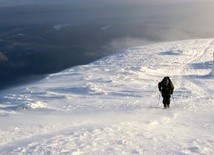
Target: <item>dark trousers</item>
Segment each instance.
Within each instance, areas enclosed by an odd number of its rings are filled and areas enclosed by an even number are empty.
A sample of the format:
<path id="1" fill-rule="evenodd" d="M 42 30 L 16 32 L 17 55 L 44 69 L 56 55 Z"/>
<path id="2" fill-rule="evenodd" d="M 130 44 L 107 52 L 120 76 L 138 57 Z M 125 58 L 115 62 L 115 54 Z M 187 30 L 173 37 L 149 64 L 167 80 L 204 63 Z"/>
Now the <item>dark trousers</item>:
<path id="1" fill-rule="evenodd" d="M 163 98 L 163 100 L 164 108 L 165 108 L 169 107 L 170 103 L 170 99 L 171 95 L 169 94 L 162 94 Z"/>

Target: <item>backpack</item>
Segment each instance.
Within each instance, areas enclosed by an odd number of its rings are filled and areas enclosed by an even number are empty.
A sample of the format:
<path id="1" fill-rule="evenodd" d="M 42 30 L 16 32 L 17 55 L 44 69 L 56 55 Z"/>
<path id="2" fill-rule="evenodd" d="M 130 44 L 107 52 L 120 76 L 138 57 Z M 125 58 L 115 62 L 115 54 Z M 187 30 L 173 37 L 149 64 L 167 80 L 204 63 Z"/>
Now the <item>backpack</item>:
<path id="1" fill-rule="evenodd" d="M 158 85 L 159 90 L 163 93 L 170 94 L 172 94 L 174 89 L 174 85 L 172 83 L 171 79 L 167 76 L 168 77 L 164 77 L 163 79 Z"/>

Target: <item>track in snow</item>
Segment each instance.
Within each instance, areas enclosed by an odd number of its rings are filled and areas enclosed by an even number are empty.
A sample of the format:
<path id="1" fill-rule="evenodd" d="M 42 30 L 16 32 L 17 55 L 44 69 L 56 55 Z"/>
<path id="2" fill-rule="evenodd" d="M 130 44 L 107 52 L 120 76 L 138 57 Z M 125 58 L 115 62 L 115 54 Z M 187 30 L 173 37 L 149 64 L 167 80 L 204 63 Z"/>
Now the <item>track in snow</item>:
<path id="1" fill-rule="evenodd" d="M 2 92 L 0 118 L 3 123 L 0 133 L 1 141 L 1 145 L 0 150 L 1 154 L 212 154 L 214 149 L 213 124 L 213 78 L 210 74 L 212 67 L 212 53 L 214 50 L 214 43 L 212 39 L 206 40 L 195 40 L 156 44 L 142 47 L 131 48 L 122 53 L 104 58 L 88 65 L 75 67 L 56 74 L 49 75 L 46 79 L 37 83 L 7 91 Z M 157 88 L 157 84 L 164 76 L 170 76 L 175 85 L 174 101 L 172 100 L 171 109 L 162 109 L 161 100 L 158 100 L 159 94 Z"/>

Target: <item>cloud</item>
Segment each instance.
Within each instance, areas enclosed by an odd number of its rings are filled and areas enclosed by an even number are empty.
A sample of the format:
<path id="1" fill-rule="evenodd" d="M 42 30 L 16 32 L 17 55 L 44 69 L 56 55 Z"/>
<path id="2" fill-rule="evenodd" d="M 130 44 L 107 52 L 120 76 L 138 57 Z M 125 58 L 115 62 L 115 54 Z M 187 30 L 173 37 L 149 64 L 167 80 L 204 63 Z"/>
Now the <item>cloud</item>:
<path id="1" fill-rule="evenodd" d="M 213 32 L 214 22 L 213 18 L 214 12 L 214 0 L 117 0 L 0 0 L 0 51 L 5 52 L 0 54 L 0 88 L 6 84 L 11 84 L 12 79 L 17 83 L 16 79 L 24 75 L 45 74 L 52 72 L 56 72 L 69 67 L 77 65 L 86 64 L 97 59 L 123 50 L 124 49 L 136 46 L 141 46 L 156 42 L 200 38 L 214 38 L 214 30 Z M 14 42 L 19 44 L 19 46 L 14 46 Z M 23 37 L 18 34 L 25 34 Z M 33 79 L 28 77 L 24 81 L 27 79 Z"/>
<path id="2" fill-rule="evenodd" d="M 8 61 L 8 59 L 3 52 L 0 52 L 0 63 L 3 62 Z"/>

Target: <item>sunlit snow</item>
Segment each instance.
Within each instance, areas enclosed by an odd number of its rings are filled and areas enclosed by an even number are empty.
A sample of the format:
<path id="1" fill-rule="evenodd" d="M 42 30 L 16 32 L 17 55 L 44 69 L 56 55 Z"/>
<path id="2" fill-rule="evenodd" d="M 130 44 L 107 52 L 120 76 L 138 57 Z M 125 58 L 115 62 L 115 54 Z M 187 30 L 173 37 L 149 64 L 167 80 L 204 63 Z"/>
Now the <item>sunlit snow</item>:
<path id="1" fill-rule="evenodd" d="M 210 154 L 214 154 L 214 103 L 213 98 L 214 94 L 213 67 L 213 63 L 214 39 L 207 39 L 205 40 L 192 40 L 154 44 L 140 47 L 136 47 L 128 49 L 118 54 L 101 59 L 87 65 L 74 67 L 58 73 L 49 75 L 43 80 L 36 83 L 18 87 L 1 92 L 0 101 L 0 154 L 117 154 Z M 175 86 L 175 91 L 171 100 L 171 104 L 169 109 L 163 109 L 162 100 L 157 88 L 157 83 L 165 76 L 170 76 Z"/>

